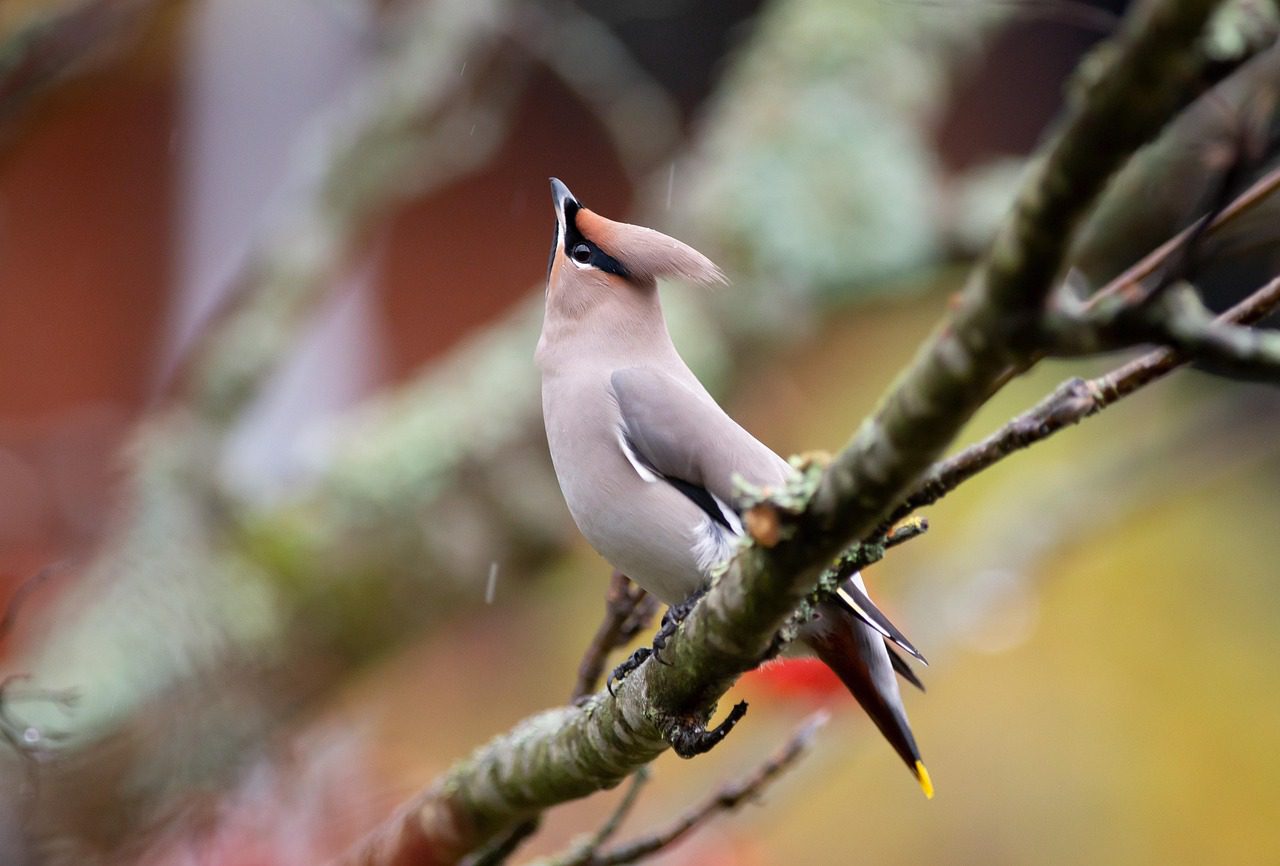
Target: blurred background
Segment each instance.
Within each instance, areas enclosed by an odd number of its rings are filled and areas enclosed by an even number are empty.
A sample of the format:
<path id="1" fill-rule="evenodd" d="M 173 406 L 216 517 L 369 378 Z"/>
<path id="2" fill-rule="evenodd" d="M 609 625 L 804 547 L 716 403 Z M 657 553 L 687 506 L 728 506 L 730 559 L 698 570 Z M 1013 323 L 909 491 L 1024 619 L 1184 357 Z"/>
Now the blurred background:
<path id="1" fill-rule="evenodd" d="M 905 0 L 666 0 L 645 4 L 543 0 L 8 0 L 0 5 L 0 594 L 7 600 L 0 657 L 8 681 L 0 708 L 0 861 L 7 863 L 285 864 L 321 862 L 349 845 L 413 790 L 522 717 L 568 699 L 580 655 L 600 619 L 609 569 L 576 535 L 549 469 L 532 360 L 552 217 L 546 177 L 560 176 L 591 209 L 677 234 L 717 259 L 734 283 L 711 294 L 672 284 L 662 291 L 677 344 L 734 415 L 781 453 L 840 447 L 939 317 L 1005 207 L 1024 161 L 1060 111 L 1066 77 L 1088 47 L 1115 29 L 1123 4 Z M 1278 394 L 1265 387 L 1187 370 L 985 474 L 927 512 L 932 529 L 867 573 L 874 593 L 933 663 L 907 707 L 939 793 L 931 803 L 838 685 L 805 665 L 776 665 L 742 680 L 752 712 L 720 749 L 692 763 L 664 755 L 622 838 L 650 829 L 769 754 L 811 707 L 834 711 L 812 754 L 753 805 L 717 820 L 655 863 L 1280 863 L 1280 635 Z M 1174 125 L 1117 179 L 1075 247 L 1078 273 L 1098 286 L 1188 223 L 1223 193 L 1223 152 L 1248 124 L 1274 130 L 1268 91 L 1280 74 L 1272 4 L 1239 0 L 1214 23 L 1211 76 Z M 1196 271 L 1217 305 L 1231 303 L 1275 273 L 1277 216 L 1266 204 L 1205 241 Z M 1043 365 L 1005 390 L 969 427 L 982 436 L 1069 376 L 1104 372 L 1114 359 Z M 553 810 L 523 855 L 554 852 L 605 819 L 618 791 Z M 1269 146 L 1227 193 L 1272 167 Z"/>

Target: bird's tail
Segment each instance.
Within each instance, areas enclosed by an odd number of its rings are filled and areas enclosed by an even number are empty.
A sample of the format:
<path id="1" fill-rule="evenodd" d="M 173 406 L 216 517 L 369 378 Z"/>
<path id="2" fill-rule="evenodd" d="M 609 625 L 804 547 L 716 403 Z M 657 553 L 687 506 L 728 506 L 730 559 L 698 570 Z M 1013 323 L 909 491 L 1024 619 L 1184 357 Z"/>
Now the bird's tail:
<path id="1" fill-rule="evenodd" d="M 893 665 L 882 635 L 844 607 L 827 602 L 820 607 L 820 619 L 810 625 L 803 637 L 821 661 L 833 670 L 867 713 L 890 744 L 915 775 L 926 797 L 933 798 L 933 788 L 909 724 L 896 679 Z"/>

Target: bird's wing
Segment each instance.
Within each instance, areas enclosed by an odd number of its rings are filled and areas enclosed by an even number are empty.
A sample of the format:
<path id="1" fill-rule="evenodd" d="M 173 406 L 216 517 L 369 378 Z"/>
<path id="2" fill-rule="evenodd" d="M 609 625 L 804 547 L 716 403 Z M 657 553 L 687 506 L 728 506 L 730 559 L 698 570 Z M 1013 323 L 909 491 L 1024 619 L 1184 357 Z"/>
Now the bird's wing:
<path id="1" fill-rule="evenodd" d="M 780 487 L 795 470 L 733 420 L 707 395 L 690 387 L 676 377 L 652 367 L 638 366 L 618 370 L 611 374 L 611 386 L 620 411 L 619 445 L 637 472 L 646 480 L 671 484 L 704 511 L 715 522 L 737 534 L 742 534 L 740 519 L 733 507 L 735 474 L 757 487 Z M 839 588 L 838 599 L 868 626 L 923 663 L 928 663 L 899 629 L 871 602 L 857 573 Z"/>
<path id="2" fill-rule="evenodd" d="M 695 390 L 674 376 L 652 367 L 637 366 L 616 370 L 611 376 L 611 386 L 621 414 L 620 444 L 638 473 L 672 484 L 720 523 L 731 523 L 725 512 L 734 500 L 734 475 L 758 486 L 782 486 L 793 471 L 788 464 L 729 417 L 707 394 Z"/>

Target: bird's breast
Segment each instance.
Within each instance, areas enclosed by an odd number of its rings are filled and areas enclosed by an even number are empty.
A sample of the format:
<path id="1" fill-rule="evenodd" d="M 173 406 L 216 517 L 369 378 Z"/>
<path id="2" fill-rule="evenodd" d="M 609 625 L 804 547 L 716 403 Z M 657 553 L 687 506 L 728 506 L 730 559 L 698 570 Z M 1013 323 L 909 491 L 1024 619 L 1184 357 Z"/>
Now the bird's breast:
<path id="1" fill-rule="evenodd" d="M 573 519 L 588 542 L 613 565 L 663 601 L 677 603 L 706 581 L 708 545 L 725 543 L 721 537 L 708 538 L 708 533 L 720 533 L 697 506 L 660 477 L 649 473 L 647 480 L 626 457 L 617 438 L 623 422 L 606 374 L 596 377 L 590 375 L 543 377 L 543 410 L 549 448 L 559 484 Z"/>

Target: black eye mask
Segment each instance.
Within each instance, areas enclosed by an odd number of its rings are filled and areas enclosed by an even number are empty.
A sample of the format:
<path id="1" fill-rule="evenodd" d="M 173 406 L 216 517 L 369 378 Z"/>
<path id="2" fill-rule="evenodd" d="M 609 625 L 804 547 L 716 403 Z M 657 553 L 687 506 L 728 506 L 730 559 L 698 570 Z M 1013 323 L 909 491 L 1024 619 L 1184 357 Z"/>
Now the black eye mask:
<path id="1" fill-rule="evenodd" d="M 567 201 L 564 206 L 565 231 L 564 248 L 567 256 L 575 261 L 624 278 L 630 278 L 630 274 L 621 263 L 600 249 L 598 245 L 582 236 L 576 226 L 576 217 L 580 207 L 577 202 Z M 585 251 L 579 247 L 586 247 Z"/>

